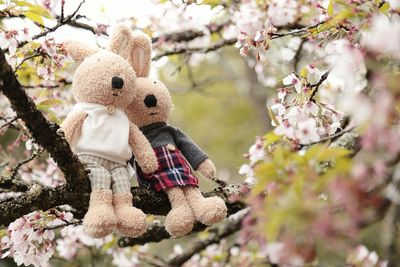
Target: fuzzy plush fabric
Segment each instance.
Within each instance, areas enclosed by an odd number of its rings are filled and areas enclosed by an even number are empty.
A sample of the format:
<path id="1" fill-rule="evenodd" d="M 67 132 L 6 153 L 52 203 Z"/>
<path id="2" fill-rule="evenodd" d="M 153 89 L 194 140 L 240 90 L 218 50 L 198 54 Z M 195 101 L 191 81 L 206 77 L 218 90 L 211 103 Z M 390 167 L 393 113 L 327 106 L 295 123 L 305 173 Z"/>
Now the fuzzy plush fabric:
<path id="1" fill-rule="evenodd" d="M 199 188 L 195 187 L 184 187 L 184 193 L 195 216 L 197 220 L 206 225 L 211 225 L 219 222 L 226 218 L 227 214 L 227 208 L 225 203 L 222 199 L 218 197 L 214 197 L 204 198 Z"/>
<path id="2" fill-rule="evenodd" d="M 170 201 L 172 209 L 166 216 L 165 225 L 167 232 L 173 237 L 178 237 L 183 236 L 191 232 L 193 228 L 194 223 L 196 220 L 192 210 L 188 204 L 187 200 L 182 189 L 178 187 L 173 188 L 166 189 L 166 192 Z"/>
<path id="3" fill-rule="evenodd" d="M 132 153 L 126 153 L 128 158 L 120 157 L 121 151 L 128 151 L 130 146 L 140 165 L 146 173 L 155 171 L 159 166 L 153 150 L 150 144 L 137 127 L 132 125 L 128 119 L 114 121 L 110 118 L 116 115 L 121 115 L 120 110 L 125 110 L 133 100 L 136 90 L 136 72 L 139 76 L 148 75 L 151 48 L 148 44 L 148 37 L 143 35 L 135 37 L 128 28 L 120 26 L 110 38 L 109 50 L 103 50 L 96 48 L 91 48 L 79 42 L 65 42 L 64 46 L 68 53 L 76 60 L 83 60 L 75 72 L 72 87 L 75 98 L 78 103 L 88 103 L 106 111 L 98 113 L 85 110 L 80 110 L 70 113 L 62 125 L 67 140 L 74 149 L 75 142 L 80 144 L 78 148 L 85 147 L 85 154 L 96 155 L 114 162 L 126 163 Z M 112 192 L 107 188 L 103 190 L 94 190 L 91 195 L 89 210 L 85 217 L 84 223 L 85 231 L 93 237 L 102 237 L 110 233 L 116 225 L 116 221 L 112 204 Z M 119 192 L 114 197 L 115 213 L 118 219 L 118 229 L 122 234 L 130 236 L 138 236 L 146 230 L 146 216 L 139 210 L 132 206 L 132 193 L 119 193 L 120 190 L 115 190 Z M 98 183 L 104 173 L 100 171 L 93 180 Z M 120 149 L 111 145 L 123 144 L 123 148 L 116 155 L 114 151 Z M 100 129 L 95 127 L 99 122 L 103 122 Z M 112 144 L 105 150 L 105 144 Z M 106 153 L 98 154 L 99 149 Z M 95 136 L 97 141 L 93 142 Z"/>
<path id="4" fill-rule="evenodd" d="M 158 133 L 146 134 L 146 129 L 153 126 L 166 125 L 171 112 L 172 104 L 170 93 L 166 87 L 162 82 L 148 78 L 148 72 L 140 72 L 144 69 L 150 69 L 150 60 L 143 60 L 139 57 L 136 62 L 131 63 L 137 74 L 136 86 L 136 93 L 133 100 L 126 110 L 126 112 L 131 122 L 139 126 L 156 150 L 160 167 L 154 175 L 143 175 L 138 171 L 140 185 L 146 184 L 154 189 L 166 191 L 171 202 L 180 203 L 179 209 L 173 207 L 166 219 L 167 230 L 173 236 L 179 236 L 191 229 L 193 223 L 192 218 L 187 209 L 188 205 L 194 214 L 196 219 L 205 224 L 210 225 L 218 222 L 222 220 L 226 217 L 227 211 L 226 205 L 222 199 L 217 197 L 205 198 L 203 197 L 199 188 L 188 185 L 187 181 L 192 180 L 184 175 L 188 173 L 187 167 L 180 163 L 180 157 L 169 156 L 171 153 L 166 154 L 163 146 L 159 149 L 159 145 L 166 145 L 163 143 L 158 143 L 157 138 L 164 140 L 170 138 Z M 193 168 L 199 170 L 201 174 L 210 179 L 214 178 L 216 171 L 213 162 L 200 154 L 200 159 L 195 162 L 191 162 Z M 183 151 L 189 142 L 182 144 L 173 139 L 173 145 L 185 155 Z M 147 39 L 146 47 L 151 47 L 150 39 Z M 147 65 L 139 66 L 138 62 L 143 62 Z M 132 38 L 127 34 L 125 39 Z M 182 197 L 181 189 L 186 197 Z M 188 151 L 194 146 L 190 145 Z M 166 131 L 172 130 L 171 126 Z M 201 153 L 195 151 L 192 153 Z M 178 174 L 175 178 L 172 176 Z"/>
<path id="5" fill-rule="evenodd" d="M 136 83 L 136 93 L 134 99 L 128 107 L 127 110 L 127 114 L 131 122 L 135 124 L 139 127 L 141 127 L 155 123 L 160 122 L 166 122 L 169 118 L 172 106 L 172 100 L 169 92 L 165 85 L 162 82 L 148 78 L 138 77 Z M 154 95 L 157 100 L 156 106 L 152 107 L 147 107 L 145 103 L 145 98 L 150 95 Z"/>
<path id="6" fill-rule="evenodd" d="M 113 195 L 113 199 L 114 211 L 117 218 L 117 226 L 118 232 L 122 235 L 132 237 L 136 237 L 142 235 L 147 229 L 146 216 L 141 210 L 136 208 L 132 206 L 132 195 L 129 193 L 118 193 Z"/>
<path id="7" fill-rule="evenodd" d="M 77 112 L 73 114 L 72 114 L 66 118 L 60 126 L 64 133 L 65 138 L 69 144 L 70 144 L 72 149 L 74 149 L 76 142 L 79 137 L 82 127 L 83 123 L 87 116 L 87 114 L 83 112 Z"/>
<path id="8" fill-rule="evenodd" d="M 137 126 L 131 123 L 130 126 L 129 143 L 134 154 L 137 159 L 137 162 L 145 174 L 155 172 L 158 168 L 158 162 L 154 152 L 151 147 L 149 142 Z"/>
<path id="9" fill-rule="evenodd" d="M 118 55 L 108 51 L 101 51 L 85 59 L 78 67 L 73 78 L 72 88 L 75 98 L 78 102 L 94 103 L 106 106 L 109 105 L 113 105 L 116 107 L 126 108 L 131 102 L 135 94 L 134 88 L 136 81 L 136 75 L 133 69 L 128 62 Z M 117 77 L 123 79 L 123 87 L 120 89 L 112 89 L 112 78 Z"/>
<path id="10" fill-rule="evenodd" d="M 122 56 L 134 67 L 137 77 L 147 77 L 149 74 L 151 62 L 151 41 L 149 37 L 140 33 L 136 34 L 131 32 L 129 28 L 123 25 L 119 25 L 114 31 L 109 43 L 108 49 L 113 52 Z"/>
<path id="11" fill-rule="evenodd" d="M 87 45 L 80 42 L 70 40 L 68 41 L 63 42 L 63 47 L 74 60 L 79 61 L 83 60 L 88 57 L 100 51 L 97 47 L 93 47 L 87 46 Z"/>
<path id="12" fill-rule="evenodd" d="M 198 171 L 205 177 L 209 179 L 211 179 L 215 178 L 216 174 L 216 168 L 214 164 L 210 159 L 206 159 L 198 166 L 197 171 Z"/>
<path id="13" fill-rule="evenodd" d="M 188 162 L 187 161 L 180 151 L 176 148 L 173 150 L 168 149 L 168 145 L 165 146 L 154 148 L 155 153 L 159 163 L 159 168 L 153 173 L 145 175 L 142 170 L 137 165 L 137 176 L 139 185 L 157 191 L 159 191 L 178 186 L 184 186 L 188 185 L 197 186 L 198 184 L 198 180 L 193 174 Z"/>
<path id="14" fill-rule="evenodd" d="M 101 238 L 111 234 L 117 225 L 117 222 L 112 203 L 112 190 L 95 190 L 91 192 L 89 206 L 88 211 L 85 216 L 83 222 L 85 233 L 91 237 L 96 238 Z"/>

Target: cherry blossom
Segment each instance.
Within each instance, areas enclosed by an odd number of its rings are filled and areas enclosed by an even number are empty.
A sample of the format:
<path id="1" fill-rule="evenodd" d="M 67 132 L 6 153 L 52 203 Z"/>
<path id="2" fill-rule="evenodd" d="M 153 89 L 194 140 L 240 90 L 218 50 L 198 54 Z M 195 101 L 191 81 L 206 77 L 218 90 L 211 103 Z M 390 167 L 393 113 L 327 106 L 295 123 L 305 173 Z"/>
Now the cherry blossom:
<path id="1" fill-rule="evenodd" d="M 398 45 L 400 42 L 400 19 L 395 16 L 390 18 L 382 14 L 374 16 L 372 20 L 372 25 L 369 31 L 365 32 L 363 36 L 363 42 L 366 47 L 370 50 L 374 52 L 379 54 L 384 53 L 400 59 L 400 49 Z"/>
<path id="2" fill-rule="evenodd" d="M 55 234 L 53 230 L 42 230 L 42 229 L 53 225 L 53 220 L 59 216 L 65 220 L 73 217 L 64 213 L 56 212 L 53 214 L 36 211 L 18 219 L 9 225 L 7 235 L 1 239 L 2 258 L 9 256 L 13 258 L 17 265 L 27 265 L 40 266 L 46 266 L 49 260 L 52 256 L 54 252 L 54 242 Z"/>
<path id="3" fill-rule="evenodd" d="M 18 33 L 16 30 L 12 30 L 10 31 L 4 31 L 0 32 L 0 45 L 1 49 L 8 49 L 10 53 L 11 54 L 15 54 L 18 42 L 17 37 Z"/>
<path id="4" fill-rule="evenodd" d="M 384 267 L 388 266 L 388 262 L 386 261 L 381 261 L 380 262 L 379 257 L 375 251 L 369 251 L 368 248 L 363 245 L 359 245 L 348 255 L 346 263 L 352 265 L 363 267 Z"/>
<path id="5" fill-rule="evenodd" d="M 110 235 L 104 238 L 99 239 L 95 239 L 91 238 L 85 234 L 82 225 L 74 226 L 70 226 L 64 227 L 61 231 L 61 238 L 56 241 L 56 248 L 61 257 L 69 260 L 74 259 L 77 255 L 78 251 L 86 246 L 89 247 L 94 247 L 99 248 L 103 246 L 103 245 L 112 241 L 112 236 Z"/>
<path id="6" fill-rule="evenodd" d="M 271 21 L 274 26 L 281 26 L 290 24 L 294 22 L 296 18 L 298 5 L 297 1 L 291 0 L 274 0 L 270 2 L 268 10 L 268 15 L 271 20 Z"/>
<path id="7" fill-rule="evenodd" d="M 302 91 L 302 83 L 300 79 L 293 73 L 289 74 L 291 75 L 286 76 L 283 80 L 283 84 L 286 85 L 294 85 L 296 91 L 299 95 Z"/>
<path id="8" fill-rule="evenodd" d="M 316 122 L 313 118 L 307 119 L 309 120 L 299 122 L 297 126 L 297 129 L 295 133 L 295 137 L 303 144 L 308 144 L 314 142 L 319 141 L 320 137 L 317 132 L 317 127 Z"/>

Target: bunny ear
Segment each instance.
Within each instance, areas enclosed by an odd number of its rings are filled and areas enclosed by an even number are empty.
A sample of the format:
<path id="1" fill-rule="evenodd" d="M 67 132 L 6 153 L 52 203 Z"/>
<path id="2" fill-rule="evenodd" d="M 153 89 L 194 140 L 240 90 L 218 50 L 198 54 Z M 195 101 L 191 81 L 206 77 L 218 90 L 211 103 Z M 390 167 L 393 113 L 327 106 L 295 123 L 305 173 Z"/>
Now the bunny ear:
<path id="1" fill-rule="evenodd" d="M 68 41 L 63 42 L 63 46 L 64 48 L 71 57 L 75 60 L 82 60 L 88 57 L 93 54 L 98 53 L 96 52 L 101 51 L 97 48 L 89 46 L 80 42 L 70 40 Z"/>
<path id="2" fill-rule="evenodd" d="M 107 49 L 108 50 L 112 52 L 117 54 L 126 59 L 128 54 L 129 49 L 129 45 L 131 41 L 132 37 L 132 33 L 128 27 L 123 25 L 118 25 L 114 30 L 109 40 L 109 43 Z"/>
<path id="3" fill-rule="evenodd" d="M 120 24 L 114 31 L 110 39 L 108 50 L 113 52 L 119 55 L 128 61 L 135 71 L 138 77 L 147 77 L 149 73 L 151 61 L 151 42 L 150 38 L 146 35 L 142 33 L 137 33 L 133 34 L 130 29 L 126 26 Z"/>
<path id="4" fill-rule="evenodd" d="M 151 63 L 151 57 L 152 47 L 150 38 L 144 34 L 134 34 L 132 42 L 132 48 L 131 55 L 132 61 L 130 62 L 136 72 L 138 77 L 148 77 L 149 75 Z"/>

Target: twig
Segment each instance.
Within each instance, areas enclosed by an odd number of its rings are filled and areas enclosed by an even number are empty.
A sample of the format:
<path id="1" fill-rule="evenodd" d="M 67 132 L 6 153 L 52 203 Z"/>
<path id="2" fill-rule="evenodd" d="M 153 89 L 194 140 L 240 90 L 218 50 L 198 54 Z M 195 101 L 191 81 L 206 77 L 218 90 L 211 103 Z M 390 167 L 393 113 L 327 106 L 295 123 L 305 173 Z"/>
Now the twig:
<path id="1" fill-rule="evenodd" d="M 323 143 L 328 141 L 332 141 L 340 137 L 345 134 L 354 130 L 355 128 L 356 127 L 351 127 L 347 129 L 345 129 L 339 132 L 332 135 L 328 135 L 327 137 L 323 138 L 322 137 L 319 141 L 313 142 L 306 144 L 300 145 L 303 147 L 311 146 L 316 144 Z"/>
<path id="2" fill-rule="evenodd" d="M 12 118 L 12 119 L 8 121 L 4 124 L 0 126 L 0 130 L 10 125 L 14 122 L 18 120 L 18 117 L 16 117 Z"/>
<path id="3" fill-rule="evenodd" d="M 316 83 L 309 86 L 312 88 L 314 88 L 310 97 L 310 101 L 315 102 L 315 98 L 314 100 L 316 93 L 317 93 L 320 86 L 328 77 L 330 73 L 331 70 L 328 70 L 321 76 L 319 81 Z"/>
<path id="4" fill-rule="evenodd" d="M 34 230 L 40 230 L 44 231 L 49 230 L 54 230 L 66 227 L 66 226 L 70 226 L 70 225 L 74 226 L 82 224 L 82 220 L 78 220 L 78 221 L 71 222 L 67 222 L 62 224 L 56 225 L 49 227 L 37 228 Z"/>
<path id="5" fill-rule="evenodd" d="M 16 73 L 21 66 L 23 65 L 23 63 L 30 59 L 43 55 L 40 51 L 35 51 L 33 54 L 26 57 L 17 65 L 14 72 Z"/>
<path id="6" fill-rule="evenodd" d="M 10 176 L 10 179 L 13 180 L 17 174 L 20 167 L 25 164 L 31 161 L 41 154 L 42 152 L 43 154 L 43 149 L 38 149 L 40 150 L 35 151 L 31 156 L 17 163 L 17 164 L 14 168 L 13 166 L 12 172 Z"/>
<path id="7" fill-rule="evenodd" d="M 278 32 L 272 33 L 270 34 L 271 38 L 271 40 L 274 39 L 276 39 L 292 35 L 296 35 L 307 32 L 312 29 L 314 29 L 325 23 L 326 22 L 319 22 L 319 23 L 299 29 L 297 29 L 290 31 L 282 33 L 276 33 Z"/>
<path id="8" fill-rule="evenodd" d="M 82 0 L 75 11 L 64 19 L 62 21 L 60 17 L 60 19 L 58 23 L 54 26 L 50 28 L 48 28 L 44 31 L 36 35 L 31 38 L 33 40 L 35 40 L 45 36 L 50 33 L 55 31 L 62 26 L 68 24 L 75 16 L 80 9 L 83 4 L 84 4 L 85 0 Z M 18 43 L 17 47 L 20 48 L 26 45 L 26 44 L 31 41 L 25 41 Z"/>
<path id="9" fill-rule="evenodd" d="M 156 61 L 165 56 L 177 55 L 187 53 L 206 53 L 217 50 L 225 46 L 236 44 L 237 40 L 236 38 L 231 38 L 233 39 L 229 39 L 220 41 L 209 47 L 203 48 L 181 48 L 175 49 L 168 51 L 162 53 L 153 57 L 152 60 Z"/>

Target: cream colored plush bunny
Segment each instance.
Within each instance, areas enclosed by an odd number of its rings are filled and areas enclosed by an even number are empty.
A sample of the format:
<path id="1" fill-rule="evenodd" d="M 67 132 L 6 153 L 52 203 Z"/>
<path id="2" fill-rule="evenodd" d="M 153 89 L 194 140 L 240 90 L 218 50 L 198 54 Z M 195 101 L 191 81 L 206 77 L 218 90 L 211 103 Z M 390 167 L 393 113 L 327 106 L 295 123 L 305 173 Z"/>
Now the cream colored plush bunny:
<path id="1" fill-rule="evenodd" d="M 198 186 L 198 180 L 193 173 L 192 169 L 197 170 L 204 176 L 211 179 L 215 176 L 216 170 L 214 164 L 202 150 L 180 130 L 167 124 L 172 105 L 171 97 L 165 85 L 159 81 L 148 78 L 151 61 L 151 41 L 146 35 L 131 35 L 129 28 L 124 29 L 126 42 L 131 48 L 140 47 L 142 49 L 135 49 L 130 61 L 138 76 L 135 87 L 135 97 L 127 109 L 127 114 L 131 122 L 139 126 L 141 130 L 150 142 L 158 159 L 159 167 L 156 172 L 148 174 L 138 165 L 138 184 L 157 191 L 163 191 L 168 195 L 172 208 L 166 218 L 166 229 L 173 237 L 181 236 L 191 232 L 194 222 L 197 220 L 207 225 L 217 223 L 226 217 L 227 209 L 223 199 L 216 197 L 204 198 Z M 120 53 L 119 49 L 115 51 L 116 53 Z"/>
<path id="2" fill-rule="evenodd" d="M 92 191 L 90 197 L 89 209 L 84 218 L 83 224 L 86 233 L 90 236 L 96 238 L 103 237 L 111 233 L 116 229 L 123 235 L 134 237 L 138 236 L 145 232 L 147 228 L 145 214 L 140 210 L 132 206 L 131 180 L 127 170 L 127 162 L 134 153 L 139 164 L 145 173 L 153 173 L 158 167 L 158 163 L 151 146 L 137 126 L 131 123 L 125 113 L 127 106 L 132 103 L 136 92 L 136 74 L 130 63 L 131 58 L 143 49 L 133 44 L 127 44 L 131 40 L 124 39 L 126 27 L 118 27 L 112 36 L 107 50 L 89 47 L 84 44 L 73 41 L 65 42 L 65 48 L 74 60 L 83 60 L 75 72 L 72 85 L 73 92 L 77 103 L 64 121 L 61 126 L 70 145 L 73 150 L 90 171 L 89 175 Z"/>

